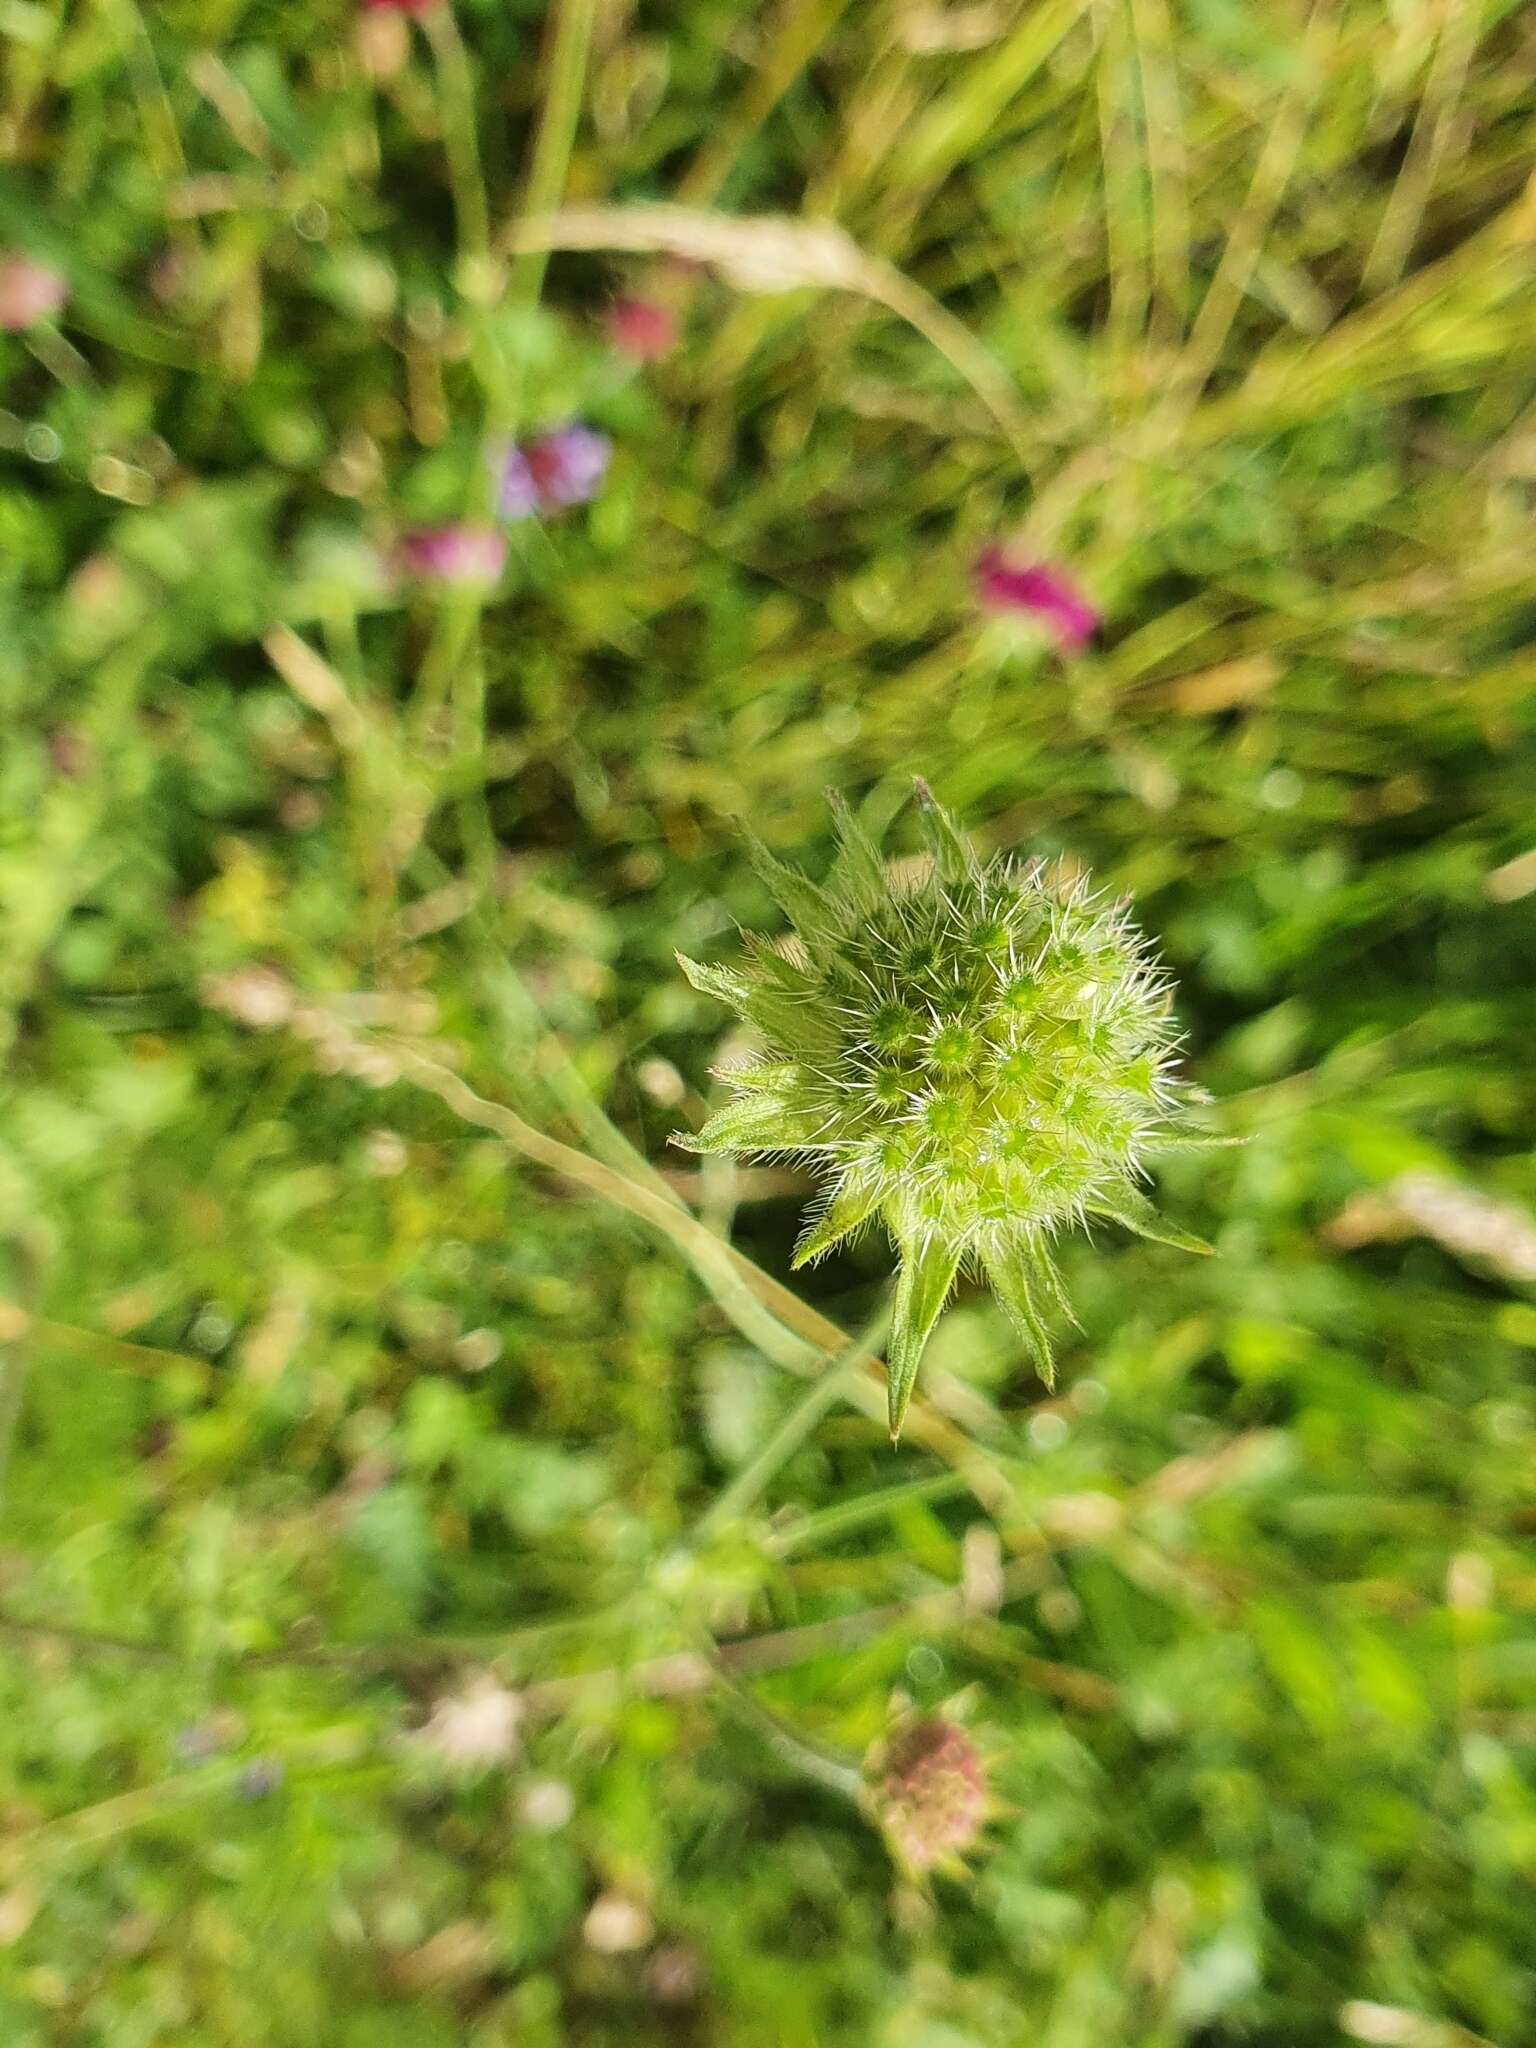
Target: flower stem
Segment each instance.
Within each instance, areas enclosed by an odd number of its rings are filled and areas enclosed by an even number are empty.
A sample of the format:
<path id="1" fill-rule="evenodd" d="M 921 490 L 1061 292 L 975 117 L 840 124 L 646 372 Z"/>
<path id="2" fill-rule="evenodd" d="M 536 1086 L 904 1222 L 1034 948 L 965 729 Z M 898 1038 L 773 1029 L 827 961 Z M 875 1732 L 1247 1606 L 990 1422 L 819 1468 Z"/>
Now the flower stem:
<path id="1" fill-rule="evenodd" d="M 696 1545 L 746 1512 L 832 1406 L 860 1380 L 867 1360 L 877 1353 L 890 1317 L 889 1295 L 876 1314 L 842 1354 L 815 1378 L 748 1462 L 701 1517 L 692 1538 Z"/>
<path id="2" fill-rule="evenodd" d="M 522 207 L 523 214 L 535 217 L 555 210 L 561 203 L 574 142 L 595 16 L 595 0 L 558 0 L 552 16 L 553 27 L 542 105 Z M 514 296 L 525 304 L 533 304 L 540 294 L 549 251 L 531 248 L 520 257 L 514 271 Z"/>
<path id="3" fill-rule="evenodd" d="M 461 265 L 483 264 L 489 252 L 488 207 L 480 162 L 473 71 L 451 7 L 445 5 L 428 9 L 420 19 L 432 48 L 437 72 L 441 124 L 455 211 Z M 461 275 L 461 285 L 469 280 Z"/>
<path id="4" fill-rule="evenodd" d="M 847 1799 L 858 1802 L 863 1785 L 862 1773 L 852 1765 L 808 1742 L 762 1704 L 714 1658 L 715 1675 L 724 1697 L 739 1717 L 785 1762 L 809 1778 Z"/>

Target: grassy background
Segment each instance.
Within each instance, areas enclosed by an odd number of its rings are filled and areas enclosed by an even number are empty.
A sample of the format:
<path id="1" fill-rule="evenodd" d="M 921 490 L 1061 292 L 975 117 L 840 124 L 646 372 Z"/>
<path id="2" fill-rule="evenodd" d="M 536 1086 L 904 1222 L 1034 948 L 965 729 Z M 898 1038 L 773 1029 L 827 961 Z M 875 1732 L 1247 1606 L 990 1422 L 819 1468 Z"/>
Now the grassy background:
<path id="1" fill-rule="evenodd" d="M 6 0 L 0 239 L 62 266 L 72 297 L 57 326 L 0 338 L 0 989 L 6 1459 L 0 1545 L 0 2037 L 8 2048 L 437 2048 L 448 2043 L 1304 2048 L 1350 2040 L 1440 2048 L 1536 2040 L 1532 1298 L 1533 1065 L 1536 367 L 1536 29 L 1518 6 L 1165 0 L 740 8 L 461 0 L 412 29 L 404 66 L 370 82 L 347 8 L 226 0 L 64 9 Z M 672 966 L 770 915 L 729 821 L 823 861 L 829 782 L 889 822 L 916 771 L 993 844 L 1076 857 L 1128 892 L 1177 975 L 1193 1070 L 1247 1147 L 1169 1166 L 1162 1199 L 1219 1248 L 1208 1262 L 1105 1234 L 1070 1246 L 1061 1397 L 1049 1403 L 987 1299 L 963 1295 L 933 1343 L 926 1425 L 894 1456 L 865 1413 L 833 1411 L 741 1515 L 699 1522 L 796 1396 L 784 1326 L 731 1295 L 707 1249 L 632 1213 L 650 1172 L 780 1277 L 804 1189 L 784 1174 L 695 1173 L 664 1139 L 701 1116 L 723 1021 Z M 1008 430 L 913 324 L 858 294 L 580 251 L 504 264 L 489 252 L 530 197 L 534 200 L 827 217 L 964 325 L 1013 392 Z M 806 1767 L 809 1751 L 858 1759 L 902 1697 L 931 1708 L 965 1692 L 1001 1808 L 968 1880 L 910 1894 L 863 1815 Z M 612 475 L 591 509 L 520 529 L 491 601 L 392 588 L 377 561 L 401 526 L 474 506 L 486 433 L 581 414 L 614 436 Z M 977 616 L 967 579 L 976 549 L 1021 525 L 1103 604 L 1102 646 L 1069 668 Z M 408 1733 L 482 1668 L 527 1693 L 517 1757 L 466 1780 Z M 643 373 L 608 352 L 600 313 L 616 288 L 673 293 L 685 338 Z M 515 1124 L 444 1094 L 443 1069 L 606 1165 L 630 1212 L 529 1161 Z M 804 1298 L 852 1326 L 888 1269 L 873 1243 L 804 1280 Z M 1412 1227 L 1383 1192 L 1425 1172 L 1481 1198 L 1457 1229 Z M 734 1642 L 728 1683 L 682 1690 L 655 1658 Z M 262 969 L 301 994 L 300 1031 L 256 1029 L 276 999 Z M 596 1900 L 628 1902 L 634 1946 L 606 1948 Z"/>

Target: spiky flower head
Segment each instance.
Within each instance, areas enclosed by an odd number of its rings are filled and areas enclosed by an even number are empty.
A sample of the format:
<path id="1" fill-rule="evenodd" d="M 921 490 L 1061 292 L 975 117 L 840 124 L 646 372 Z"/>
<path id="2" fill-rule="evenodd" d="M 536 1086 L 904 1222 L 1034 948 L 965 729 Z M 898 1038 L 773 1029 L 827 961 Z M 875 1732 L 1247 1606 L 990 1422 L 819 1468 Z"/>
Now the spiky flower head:
<path id="1" fill-rule="evenodd" d="M 748 934 L 739 966 L 679 961 L 694 987 L 729 1004 L 763 1041 L 754 1064 L 725 1072 L 736 1098 L 680 1144 L 697 1152 L 801 1155 L 826 1176 L 826 1187 L 797 1244 L 795 1265 L 816 1259 L 878 1217 L 887 1227 L 900 1259 L 887 1355 L 891 1436 L 898 1437 L 924 1345 L 961 1267 L 980 1269 L 1049 1383 L 1054 1379 L 1045 1312 L 1064 1303 L 1050 1248 L 1062 1228 L 1106 1216 L 1143 1235 L 1200 1252 L 1209 1247 L 1160 1219 L 1139 1186 L 1146 1158 L 1181 1141 L 1174 1127 L 1193 1091 L 1177 1080 L 1167 984 L 1119 906 L 1105 903 L 1086 884 L 998 858 L 984 863 L 921 782 L 916 789 L 931 858 L 890 869 L 839 798 L 832 798 L 840 853 L 824 888 L 777 861 L 749 834 L 752 863 L 794 925 L 794 937 L 776 943 Z"/>

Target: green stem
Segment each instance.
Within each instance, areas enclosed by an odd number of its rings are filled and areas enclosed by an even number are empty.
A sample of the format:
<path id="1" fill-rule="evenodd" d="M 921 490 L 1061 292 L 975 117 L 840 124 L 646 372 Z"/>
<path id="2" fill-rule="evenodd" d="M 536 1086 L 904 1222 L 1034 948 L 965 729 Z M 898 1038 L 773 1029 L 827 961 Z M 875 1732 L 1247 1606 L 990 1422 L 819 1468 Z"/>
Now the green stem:
<path id="1" fill-rule="evenodd" d="M 818 1511 L 805 1514 L 770 1535 L 768 1547 L 776 1558 L 785 1559 L 881 1519 L 906 1506 L 939 1502 L 965 1491 L 965 1483 L 956 1473 L 947 1472 L 897 1485 Z"/>
<path id="2" fill-rule="evenodd" d="M 542 105 L 522 207 L 523 214 L 537 216 L 557 210 L 563 196 L 577 126 L 595 16 L 596 0 L 559 0 L 553 12 L 553 34 Z M 513 297 L 530 306 L 540 297 L 549 251 L 532 248 L 519 258 L 513 273 Z"/>
<path id="3" fill-rule="evenodd" d="M 0 1506 L 3 1506 L 5 1486 L 21 1408 L 29 1359 L 31 1327 L 29 1318 L 21 1322 L 0 1356 Z M 13 1245 L 19 1277 L 17 1291 L 24 1305 L 36 1297 L 40 1258 L 39 1245 L 29 1236 L 18 1236 Z"/>
<path id="4" fill-rule="evenodd" d="M 417 747 L 429 736 L 431 726 L 449 699 L 455 681 L 477 647 L 482 604 L 479 595 L 456 594 L 439 607 L 433 625 L 431 637 L 419 672 L 409 711 L 410 738 Z M 454 737 L 462 744 L 462 724 Z"/>
<path id="5" fill-rule="evenodd" d="M 441 125 L 456 219 L 461 264 L 483 264 L 489 253 L 488 207 L 479 154 L 473 70 L 451 6 L 429 7 L 420 20 L 431 45 L 437 69 Z M 460 285 L 474 280 L 461 274 Z"/>
<path id="6" fill-rule="evenodd" d="M 682 1211 L 687 1207 L 674 1189 L 608 1116 L 586 1082 L 562 1040 L 549 1028 L 525 983 L 484 921 L 471 920 L 470 934 L 478 960 L 480 982 L 500 1021 L 509 1028 L 551 1097 L 590 1150 Z"/>
<path id="7" fill-rule="evenodd" d="M 735 1679 L 716 1656 L 712 1661 L 718 1683 L 725 1698 L 740 1719 L 789 1765 L 827 1788 L 857 1803 L 863 1787 L 863 1776 L 855 1766 L 811 1744 L 764 1706 Z"/>
<path id="8" fill-rule="evenodd" d="M 888 1299 L 842 1356 L 813 1381 L 756 1452 L 697 1523 L 693 1539 L 695 1546 L 745 1513 L 834 1404 L 847 1396 L 862 1378 L 864 1365 L 877 1351 L 889 1320 L 890 1304 Z"/>
<path id="9" fill-rule="evenodd" d="M 224 1758 L 199 1770 L 190 1770 L 37 1823 L 9 1837 L 0 1846 L 0 1873 L 8 1879 L 35 1862 L 39 1855 L 90 1849 L 167 1817 L 207 1796 L 234 1793 L 253 1758 Z M 373 1732 L 359 1721 L 320 1729 L 272 1745 L 268 1754 L 290 1771 L 335 1773 L 384 1768 L 377 1759 Z"/>

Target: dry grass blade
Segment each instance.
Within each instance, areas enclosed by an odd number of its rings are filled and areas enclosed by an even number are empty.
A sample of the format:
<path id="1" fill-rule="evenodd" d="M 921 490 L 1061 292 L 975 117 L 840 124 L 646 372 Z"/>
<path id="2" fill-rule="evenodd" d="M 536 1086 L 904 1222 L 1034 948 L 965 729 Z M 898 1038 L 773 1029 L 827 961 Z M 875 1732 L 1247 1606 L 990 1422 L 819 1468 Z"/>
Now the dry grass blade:
<path id="1" fill-rule="evenodd" d="M 669 204 L 575 208 L 518 219 L 505 232 L 502 245 L 511 256 L 558 250 L 619 251 L 673 255 L 714 267 L 726 281 L 745 292 L 778 293 L 807 288 L 848 292 L 880 305 L 912 326 L 967 383 L 1024 462 L 1026 424 L 1014 382 L 1006 370 L 960 321 L 892 264 L 868 254 L 836 223 L 803 221 L 781 216 L 731 216 Z"/>

